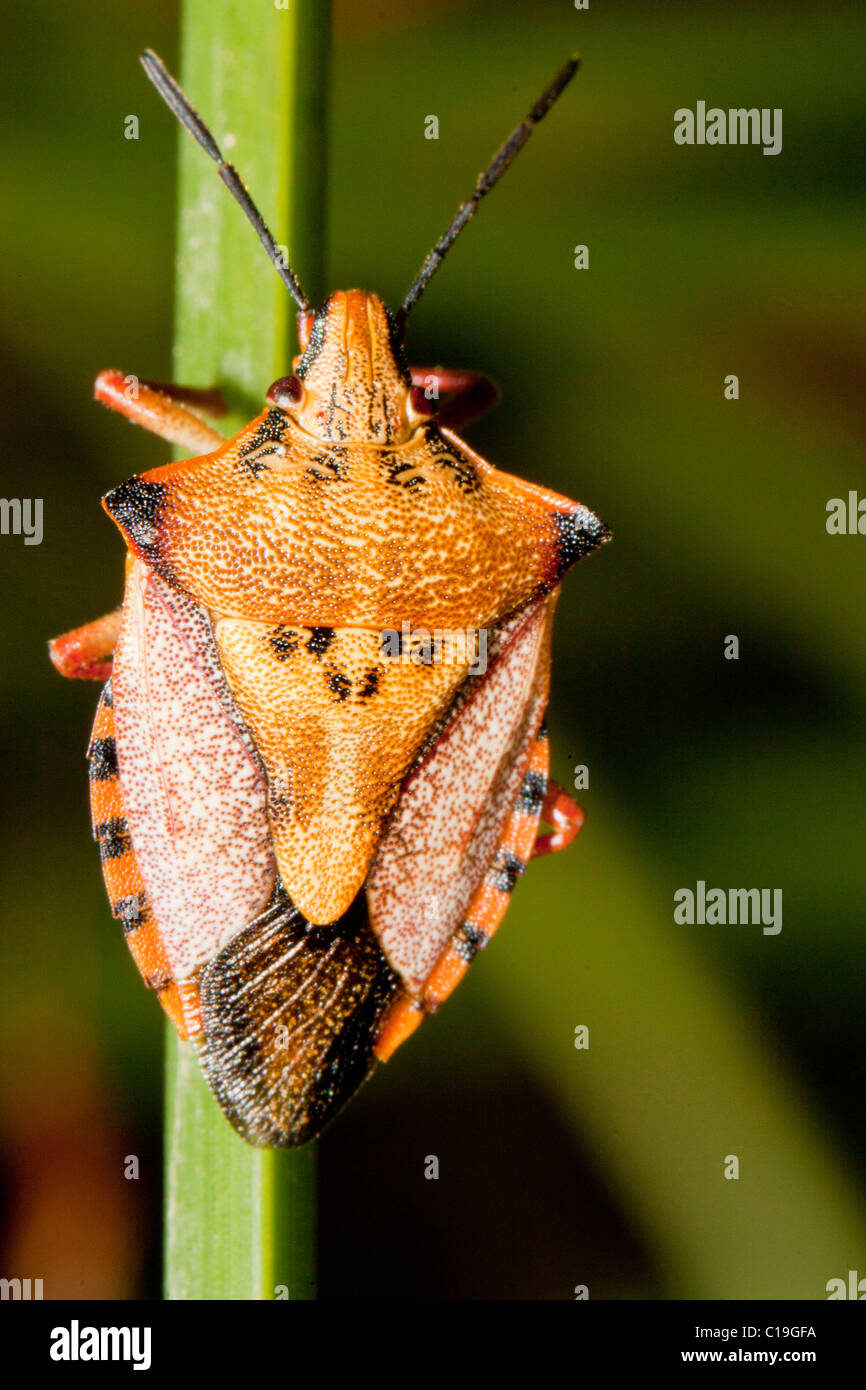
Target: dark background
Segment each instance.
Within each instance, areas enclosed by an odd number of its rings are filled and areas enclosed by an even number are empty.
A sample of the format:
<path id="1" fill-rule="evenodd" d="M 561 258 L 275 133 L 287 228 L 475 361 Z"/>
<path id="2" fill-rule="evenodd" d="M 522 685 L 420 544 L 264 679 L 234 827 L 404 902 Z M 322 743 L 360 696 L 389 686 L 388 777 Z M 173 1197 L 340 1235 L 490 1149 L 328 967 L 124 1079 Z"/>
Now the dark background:
<path id="1" fill-rule="evenodd" d="M 826 502 L 863 485 L 862 15 L 844 5 L 518 5 L 341 1 L 336 14 L 331 135 L 330 282 L 398 297 L 484 162 L 566 55 L 579 48 L 584 71 L 457 247 L 415 316 L 409 342 L 415 357 L 486 369 L 502 386 L 503 404 L 469 436 L 490 460 L 588 503 L 614 527 L 615 542 L 569 576 L 559 609 L 550 722 L 555 775 L 568 787 L 575 764 L 588 765 L 587 830 L 568 854 L 533 864 L 496 941 L 451 1000 L 362 1092 L 320 1143 L 320 1296 L 359 1298 L 568 1298 L 584 1283 L 593 1298 L 817 1298 L 851 1267 L 866 1275 L 863 1085 L 864 537 L 826 534 Z M 145 103 L 137 54 L 147 43 L 175 63 L 175 5 L 7 3 L 3 6 L 1 343 L 3 496 L 44 498 L 43 545 L 1 536 L 3 744 L 0 1151 L 7 1200 L 0 1273 L 44 1278 L 48 1297 L 158 1296 L 162 1021 L 109 914 L 89 829 L 84 755 L 97 687 L 61 682 L 46 660 L 45 639 L 115 606 L 122 588 L 122 544 L 98 503 L 106 489 L 165 458 L 165 447 L 93 405 L 92 378 L 105 366 L 170 378 L 175 129 L 160 118 L 135 143 L 123 140 L 123 117 Z M 702 98 L 708 105 L 783 108 L 784 148 L 675 146 L 672 113 Z M 701 879 L 710 886 L 783 889 L 784 927 L 675 925 L 672 894 Z M 140 1181 L 122 1180 L 125 1154 L 141 1157 Z M 428 113 L 440 116 L 440 140 L 422 138 Z M 440 1181 L 423 1179 L 427 1154 L 440 1157 Z M 739 375 L 740 400 L 724 400 L 726 374 Z M 723 659 L 726 635 L 739 636 L 740 660 Z M 589 270 L 572 268 L 578 243 L 589 245 Z M 740 1180 L 722 1177 L 728 1154 L 740 1157 Z M 589 1050 L 572 1046 L 578 1024 L 590 1028 Z"/>

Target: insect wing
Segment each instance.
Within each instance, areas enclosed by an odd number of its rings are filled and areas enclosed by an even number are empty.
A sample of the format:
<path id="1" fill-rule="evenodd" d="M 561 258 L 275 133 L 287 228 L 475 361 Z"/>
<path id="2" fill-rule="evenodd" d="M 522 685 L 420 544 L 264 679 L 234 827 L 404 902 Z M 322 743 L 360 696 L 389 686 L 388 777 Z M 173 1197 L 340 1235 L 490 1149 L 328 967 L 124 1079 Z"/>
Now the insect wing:
<path id="1" fill-rule="evenodd" d="M 547 699 L 551 624 L 555 594 L 524 610 L 505 633 L 503 644 L 483 678 L 478 678 L 428 752 L 403 785 L 399 801 L 382 840 L 368 881 L 367 892 L 371 922 L 385 953 L 411 993 L 418 995 L 455 932 L 462 926 L 468 905 L 495 855 L 503 827 L 517 797 Z"/>
<path id="2" fill-rule="evenodd" d="M 137 559 L 129 566 L 122 627 L 112 674 L 116 746 L 127 826 L 173 980 L 183 979 L 215 954 L 263 910 L 273 890 L 275 867 L 267 822 L 265 780 L 250 740 L 238 721 L 220 670 L 207 618 L 195 602 L 172 589 Z"/>
<path id="3" fill-rule="evenodd" d="M 383 1012 L 396 996 L 400 984 L 382 954 L 366 920 L 362 897 L 335 927 L 310 927 L 280 888 L 267 912 L 236 937 L 202 972 L 200 992 L 205 1041 L 199 1054 L 205 1076 L 224 1113 L 246 1141 L 257 1146 L 291 1147 L 316 1137 L 376 1065 L 372 1050 Z"/>

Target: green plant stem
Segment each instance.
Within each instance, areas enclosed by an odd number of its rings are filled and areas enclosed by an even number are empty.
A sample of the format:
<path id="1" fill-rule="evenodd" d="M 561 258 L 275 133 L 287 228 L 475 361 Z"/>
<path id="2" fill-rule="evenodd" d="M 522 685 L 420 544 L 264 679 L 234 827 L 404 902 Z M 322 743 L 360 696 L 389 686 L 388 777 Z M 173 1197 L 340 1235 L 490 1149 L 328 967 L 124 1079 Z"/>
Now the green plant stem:
<path id="1" fill-rule="evenodd" d="M 324 284 L 325 114 L 330 27 L 330 0 L 292 0 L 286 9 L 234 0 L 185 0 L 182 22 L 180 80 L 230 160 L 235 163 L 279 244 L 286 246 L 303 288 L 315 305 Z M 315 1146 L 289 1153 L 254 1150 L 241 1142 L 219 1111 L 203 1080 L 192 1044 L 181 1044 L 169 1024 L 167 1050 L 165 1216 L 165 1296 L 169 1299 L 229 1299 L 310 1298 L 314 1296 Z M 223 386 L 231 413 L 221 428 L 232 433 L 260 411 L 269 382 L 290 370 L 295 306 L 245 218 L 221 184 L 214 164 L 184 131 L 179 131 L 180 159 L 174 379 L 183 384 Z M 164 115 L 151 106 L 150 120 Z"/>

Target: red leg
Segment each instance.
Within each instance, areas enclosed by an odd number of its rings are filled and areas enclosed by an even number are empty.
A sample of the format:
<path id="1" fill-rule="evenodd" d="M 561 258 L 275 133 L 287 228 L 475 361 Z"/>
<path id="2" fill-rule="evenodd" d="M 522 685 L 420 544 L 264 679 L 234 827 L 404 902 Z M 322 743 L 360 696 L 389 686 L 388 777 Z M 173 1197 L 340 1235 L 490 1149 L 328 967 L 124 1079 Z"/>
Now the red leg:
<path id="1" fill-rule="evenodd" d="M 554 828 L 554 833 L 538 836 L 530 857 L 536 857 L 563 849 L 576 837 L 583 825 L 585 818 L 583 810 L 554 780 L 550 780 L 541 811 L 541 819 Z"/>
<path id="2" fill-rule="evenodd" d="M 215 416 L 225 413 L 225 406 L 219 390 L 166 386 L 109 369 L 100 373 L 95 382 L 94 391 L 95 398 L 128 419 L 172 443 L 188 449 L 195 455 L 214 451 L 225 443 L 225 437 L 202 420 L 196 410 Z"/>
<path id="3" fill-rule="evenodd" d="M 120 629 L 121 609 L 116 610 L 48 642 L 50 657 L 57 670 L 65 677 L 106 681 L 112 674 L 112 659 Z"/>
<path id="4" fill-rule="evenodd" d="M 499 390 L 489 378 L 480 373 L 468 370 L 436 367 L 411 367 L 411 377 L 413 386 L 424 391 L 435 387 L 439 394 L 438 422 L 449 428 L 458 428 L 478 418 L 499 401 Z M 435 413 L 436 396 L 430 399 L 431 413 Z"/>

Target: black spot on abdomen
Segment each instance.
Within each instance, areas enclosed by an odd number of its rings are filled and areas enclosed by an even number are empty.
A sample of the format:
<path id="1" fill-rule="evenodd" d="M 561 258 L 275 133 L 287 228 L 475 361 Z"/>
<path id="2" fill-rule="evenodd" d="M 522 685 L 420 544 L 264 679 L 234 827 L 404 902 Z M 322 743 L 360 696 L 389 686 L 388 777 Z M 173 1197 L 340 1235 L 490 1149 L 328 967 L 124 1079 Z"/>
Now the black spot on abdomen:
<path id="1" fill-rule="evenodd" d="M 535 815 L 540 812 L 547 789 L 547 778 L 540 772 L 528 771 L 525 775 L 516 799 L 515 808 L 529 814 Z"/>
<path id="2" fill-rule="evenodd" d="M 501 849 L 497 855 L 491 868 L 490 873 L 491 878 L 496 887 L 502 892 L 508 894 L 512 892 L 518 877 L 525 872 L 526 864 L 509 850 Z"/>
<path id="3" fill-rule="evenodd" d="M 104 781 L 113 780 L 118 774 L 118 764 L 116 743 L 113 736 L 102 738 L 94 738 L 91 744 L 89 758 L 89 773 L 91 781 Z"/>
<path id="4" fill-rule="evenodd" d="M 94 836 L 98 844 L 101 861 L 117 858 L 126 853 L 131 847 L 131 841 L 128 826 L 125 818 L 116 817 L 104 822 L 95 828 Z"/>

